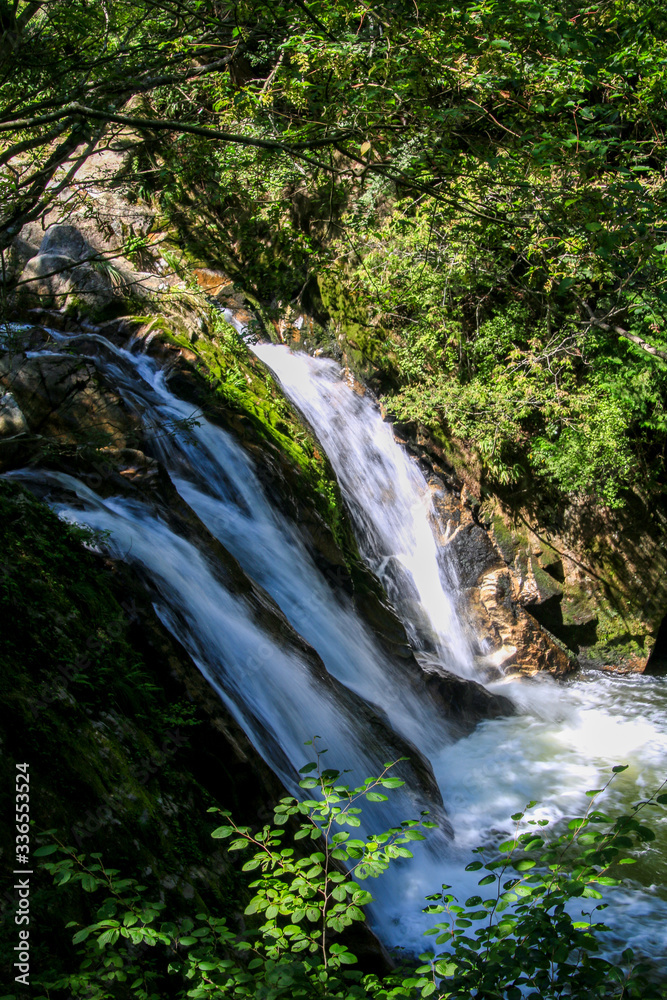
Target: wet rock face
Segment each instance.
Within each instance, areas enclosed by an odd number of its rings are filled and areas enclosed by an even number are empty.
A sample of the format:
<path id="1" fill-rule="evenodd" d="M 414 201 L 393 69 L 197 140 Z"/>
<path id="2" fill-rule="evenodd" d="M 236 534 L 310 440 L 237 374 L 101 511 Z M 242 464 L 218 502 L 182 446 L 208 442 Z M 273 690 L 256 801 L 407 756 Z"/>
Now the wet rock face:
<path id="1" fill-rule="evenodd" d="M 626 508 L 611 512 L 574 504 L 563 512 L 561 520 L 547 528 L 539 525 L 536 514 L 523 510 L 513 513 L 497 505 L 491 517 L 490 531 L 502 551 L 515 582 L 517 600 L 578 657 L 580 664 L 597 669 L 637 672 L 655 668 L 651 650 L 658 647 L 659 630 L 667 607 L 667 563 L 665 541 L 667 527 L 660 510 L 647 510 L 639 496 L 629 496 Z"/>
<path id="2" fill-rule="evenodd" d="M 512 567 L 491 533 L 475 520 L 465 489 L 459 492 L 447 485 L 437 476 L 431 475 L 430 481 L 436 516 L 436 532 L 443 556 L 456 574 L 459 590 L 458 612 L 469 626 L 469 633 L 477 638 L 477 664 L 490 678 L 515 673 L 530 675 L 545 672 L 562 678 L 576 669 L 576 663 L 521 605 L 552 595 L 552 590 L 546 586 L 541 593 L 535 588 L 530 590 Z M 528 592 L 531 600 L 525 599 Z"/>
<path id="3" fill-rule="evenodd" d="M 15 357 L 10 364 L 0 362 L 0 374 L 22 414 L 24 424 L 32 433 L 55 437 L 73 443 L 79 442 L 81 431 L 124 448 L 132 436 L 132 424 L 120 402 L 101 382 L 94 364 L 79 357 L 45 356 L 29 358 L 24 356 Z"/>

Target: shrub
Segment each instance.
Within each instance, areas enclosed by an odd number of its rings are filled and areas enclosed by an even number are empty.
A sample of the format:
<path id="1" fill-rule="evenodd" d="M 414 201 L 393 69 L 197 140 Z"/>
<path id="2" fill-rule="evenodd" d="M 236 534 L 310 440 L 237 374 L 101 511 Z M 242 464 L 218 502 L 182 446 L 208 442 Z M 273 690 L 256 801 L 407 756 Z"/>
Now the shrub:
<path id="1" fill-rule="evenodd" d="M 363 801 L 382 802 L 386 791 L 404 783 L 389 774 L 392 765 L 353 789 L 341 782 L 341 773 L 321 767 L 322 750 L 316 760 L 302 769 L 301 787 L 312 799 L 283 798 L 274 809 L 274 822 L 256 830 L 238 826 L 228 812 L 214 809 L 224 820 L 212 836 L 229 842 L 228 851 L 250 851 L 242 871 L 255 873 L 244 915 L 233 929 L 226 918 L 204 914 L 165 921 L 162 901 L 148 902 L 147 888 L 104 867 L 99 854 L 88 858 L 56 842 L 35 851 L 58 887 L 78 883 L 84 891 L 104 896 L 93 923 L 77 928 L 72 940 L 79 953 L 79 971 L 42 983 L 50 998 L 62 994 L 94 1000 L 127 996 L 141 1000 L 220 997 L 269 1000 L 285 997 L 371 998 L 375 1000 L 424 997 L 489 1000 L 541 1000 L 667 996 L 666 986 L 650 983 L 651 967 L 637 962 L 628 948 L 617 965 L 600 956 L 599 936 L 607 929 L 598 916 L 607 904 L 599 888 L 619 884 L 618 866 L 637 860 L 627 854 L 655 837 L 642 814 L 667 802 L 667 795 L 658 793 L 638 803 L 629 814 L 612 819 L 597 807 L 603 788 L 589 792 L 590 804 L 584 815 L 571 820 L 563 833 L 547 835 L 545 820 L 530 820 L 523 811 L 514 815 L 515 835 L 493 848 L 479 847 L 467 871 L 480 871 L 482 892 L 459 904 L 447 885 L 429 899 L 424 912 L 444 916 L 428 932 L 442 949 L 422 954 L 409 968 L 398 968 L 382 976 L 363 971 L 347 944 L 346 928 L 365 920 L 364 908 L 373 898 L 360 882 L 382 875 L 395 859 L 411 857 L 408 842 L 425 839 L 423 830 L 433 826 L 423 815 L 377 835 L 355 837 Z M 576 919 L 571 915 L 583 900 L 593 907 Z M 303 849 L 303 842 L 314 842 L 315 850 Z"/>

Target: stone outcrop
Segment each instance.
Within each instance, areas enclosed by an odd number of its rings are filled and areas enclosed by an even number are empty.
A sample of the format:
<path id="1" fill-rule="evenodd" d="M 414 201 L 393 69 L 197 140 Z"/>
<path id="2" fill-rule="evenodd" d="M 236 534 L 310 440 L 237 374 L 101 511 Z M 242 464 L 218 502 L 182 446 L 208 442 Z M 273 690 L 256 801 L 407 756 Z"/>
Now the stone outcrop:
<path id="1" fill-rule="evenodd" d="M 430 478 L 436 517 L 436 527 L 443 554 L 456 575 L 460 591 L 458 606 L 459 613 L 469 624 L 471 633 L 477 637 L 478 664 L 491 676 L 517 673 L 531 675 L 545 671 L 556 677 L 563 677 L 576 669 L 576 663 L 524 608 L 526 591 L 491 534 L 475 519 L 472 507 L 468 504 L 465 489 L 457 491 L 432 472 Z"/>
<path id="2" fill-rule="evenodd" d="M 23 307 L 37 306 L 72 311 L 100 313 L 116 299 L 116 286 L 129 281 L 129 277 L 105 260 L 84 238 L 78 229 L 70 225 L 54 225 L 48 229 L 35 256 L 28 260 L 20 278 L 19 289 L 19 301 Z"/>
<path id="3" fill-rule="evenodd" d="M 664 541 L 667 536 L 667 524 L 661 510 L 648 510 L 640 497 L 632 494 L 625 509 L 614 511 L 597 510 L 585 504 L 573 504 L 550 526 L 541 525 L 535 511 L 516 509 L 496 503 L 489 514 L 489 528 L 513 575 L 518 601 L 527 607 L 536 618 L 575 654 L 583 665 L 626 672 L 640 672 L 648 666 L 659 631 L 667 605 L 667 557 Z"/>

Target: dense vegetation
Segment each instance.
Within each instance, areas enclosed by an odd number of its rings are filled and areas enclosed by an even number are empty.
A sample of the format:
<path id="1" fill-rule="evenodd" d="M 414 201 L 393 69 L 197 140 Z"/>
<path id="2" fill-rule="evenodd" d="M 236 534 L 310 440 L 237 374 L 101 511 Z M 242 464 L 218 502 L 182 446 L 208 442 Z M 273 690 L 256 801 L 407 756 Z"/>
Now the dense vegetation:
<path id="1" fill-rule="evenodd" d="M 133 152 L 127 174 L 137 197 L 155 198 L 193 255 L 221 266 L 255 299 L 284 309 L 303 293 L 332 332 L 341 332 L 401 413 L 441 429 L 463 443 L 492 484 L 513 484 L 531 477 L 567 494 L 619 505 L 629 484 L 662 489 L 667 423 L 665 412 L 665 61 L 667 20 L 662 3 L 483 0 L 452 5 L 433 2 L 322 0 L 308 4 L 193 0 L 26 3 L 6 0 L 0 5 L 2 246 L 6 250 L 23 222 L 39 217 L 89 155 L 121 130 Z M 329 295 L 312 294 L 317 276 Z"/>
<path id="2" fill-rule="evenodd" d="M 446 885 L 429 899 L 425 912 L 442 918 L 427 931 L 443 949 L 404 959 L 405 964 L 381 975 L 365 970 L 349 946 L 355 938 L 344 933 L 365 919 L 364 909 L 373 897 L 360 883 L 383 875 L 389 867 L 413 856 L 407 844 L 423 839 L 433 826 L 424 815 L 381 833 L 361 834 L 363 804 L 387 800 L 384 790 L 402 785 L 388 763 L 383 773 L 357 787 L 342 784 L 342 774 L 322 767 L 322 751 L 315 761 L 303 767 L 301 786 L 311 799 L 284 798 L 275 808 L 273 822 L 259 829 L 239 826 L 227 810 L 212 837 L 229 842 L 229 851 L 252 850 L 242 870 L 252 874 L 243 919 L 204 913 L 173 920 L 161 900 L 151 899 L 145 886 L 105 866 L 99 854 L 88 857 L 58 841 L 37 849 L 56 886 L 97 895 L 96 920 L 73 931 L 80 968 L 60 978 L 41 977 L 46 997 L 64 995 L 105 1000 L 124 996 L 153 1000 L 169 995 L 184 998 L 231 997 L 246 1000 L 304 997 L 373 1000 L 426 997 L 489 1000 L 541 1000 L 637 997 L 667 997 L 650 966 L 638 963 L 628 948 L 617 965 L 597 955 L 605 926 L 598 913 L 607 907 L 599 887 L 618 885 L 619 865 L 638 860 L 626 853 L 655 837 L 642 814 L 667 802 L 667 794 L 656 794 L 636 805 L 631 813 L 612 820 L 599 809 L 601 790 L 591 791 L 588 809 L 559 834 L 546 831 L 547 820 L 528 819 L 524 812 L 513 815 L 514 833 L 503 844 L 480 847 L 466 870 L 481 873 L 481 893 L 460 904 Z"/>
<path id="3" fill-rule="evenodd" d="M 491 0 L 445 4 L 431 0 L 238 0 L 0 0 L 0 304 L 7 319 L 21 269 L 14 267 L 20 230 L 62 202 L 94 217 L 95 195 L 76 178 L 96 150 L 123 150 L 123 180 L 132 198 L 152 204 L 160 233 L 189 259 L 225 269 L 272 330 L 272 320 L 306 308 L 317 320 L 314 343 L 345 356 L 380 391 L 395 414 L 426 424 L 439 440 L 452 441 L 493 489 L 536 489 L 613 507 L 622 505 L 631 486 L 654 498 L 664 492 L 667 437 L 667 249 L 665 172 L 667 15 L 661 3 Z M 452 955 L 428 955 L 420 970 L 379 979 L 356 968 L 341 934 L 347 913 L 368 901 L 362 889 L 327 873 L 326 891 L 344 910 L 329 913 L 315 890 L 315 919 L 294 916 L 300 861 L 287 861 L 274 827 L 262 834 L 262 878 L 251 901 L 250 930 L 228 925 L 228 914 L 184 917 L 147 902 L 160 880 L 145 890 L 73 849 L 49 863 L 62 891 L 107 892 L 93 932 L 86 907 L 71 897 L 65 910 L 77 925 L 75 944 L 60 932 L 51 995 L 142 997 L 191 994 L 277 997 L 283 995 L 518 997 L 521 988 L 538 996 L 658 996 L 641 978 L 596 958 L 598 926 L 573 924 L 564 903 L 593 893 L 617 854 L 650 835 L 634 815 L 611 823 L 593 810 L 556 846 L 518 837 L 485 864 L 499 889 L 495 904 L 473 896 L 460 911 L 445 889 L 432 904 L 452 914 L 452 925 L 439 930 Z M 195 777 L 160 767 L 143 777 L 142 760 L 158 759 L 166 735 L 184 726 L 191 742 L 197 729 L 188 705 L 171 706 L 155 682 L 155 666 L 121 608 L 120 593 L 76 538 L 15 487 L 1 486 L 3 614 L 12 624 L 1 665 L 9 701 L 0 722 L 28 745 L 57 826 L 68 795 L 90 823 L 77 834 L 106 833 L 109 773 L 126 792 L 122 815 L 145 863 L 156 844 L 168 854 L 155 878 L 180 870 L 174 854 L 194 841 L 193 863 L 206 860 L 199 822 L 179 815 L 178 838 L 153 808 L 175 786 L 182 804 L 204 795 Z M 219 895 L 233 910 L 246 883 L 226 870 Z M 543 867 L 571 843 L 585 855 L 546 876 Z M 246 379 L 241 359 L 225 359 L 227 396 Z M 321 853 L 372 850 L 349 841 L 307 855 L 315 881 Z M 151 236 L 143 232 L 116 249 L 139 259 Z M 306 804 L 310 834 L 331 817 Z M 311 952 L 309 924 L 334 934 Z M 277 816 L 296 822 L 302 807 L 283 801 Z M 324 801 L 335 805 L 336 779 L 324 773 Z M 390 836 L 392 850 L 416 830 L 407 826 Z M 178 956 L 171 973 L 161 951 L 156 942 Z M 219 348 L 201 348 L 216 369 Z M 237 839 L 246 843 L 258 833 L 240 827 Z M 35 905 L 51 906 L 43 886 Z M 515 917 L 504 905 L 514 891 Z M 553 963 L 539 957 L 547 942 Z M 133 858 L 120 858 L 133 876 Z"/>

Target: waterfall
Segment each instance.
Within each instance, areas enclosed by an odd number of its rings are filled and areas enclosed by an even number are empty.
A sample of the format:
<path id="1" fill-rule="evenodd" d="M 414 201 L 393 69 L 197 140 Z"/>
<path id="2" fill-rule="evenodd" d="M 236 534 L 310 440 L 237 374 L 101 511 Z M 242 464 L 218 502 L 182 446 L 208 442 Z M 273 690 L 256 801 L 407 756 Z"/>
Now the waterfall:
<path id="1" fill-rule="evenodd" d="M 416 651 L 434 650 L 444 666 L 464 676 L 476 676 L 470 645 L 458 619 L 452 597 L 457 588 L 456 568 L 447 558 L 446 550 L 438 549 L 433 531 L 434 512 L 431 496 L 422 473 L 395 440 L 390 428 L 369 398 L 353 391 L 343 378 L 341 368 L 333 361 L 290 352 L 286 347 L 262 344 L 253 346 L 254 353 L 270 368 L 286 393 L 310 424 L 332 463 L 354 521 L 360 551 L 400 613 Z"/>
<path id="2" fill-rule="evenodd" d="M 457 838 L 437 862 L 424 854 L 402 886 L 404 896 L 397 902 L 394 886 L 385 883 L 377 892 L 383 905 L 379 919 L 385 940 L 397 945 L 410 941 L 417 947 L 426 922 L 418 915 L 425 895 L 445 880 L 462 899 L 479 892 L 476 878 L 464 870 L 472 848 L 503 830 L 510 832 L 508 817 L 533 799 L 539 802 L 537 817 L 556 823 L 581 811 L 586 790 L 604 784 L 612 766 L 622 762 L 631 765 L 608 797 L 618 811 L 629 808 L 634 796 L 658 787 L 664 778 L 667 755 L 667 678 L 605 676 L 592 673 L 561 686 L 549 678 L 486 685 L 512 697 L 519 711 L 515 717 L 485 721 L 469 737 L 429 754 Z M 468 677 L 476 675 L 470 643 L 456 616 L 457 571 L 436 541 L 431 495 L 425 477 L 396 440 L 372 399 L 353 390 L 340 366 L 333 361 L 296 353 L 281 345 L 256 344 L 252 349 L 268 368 L 316 434 L 335 471 L 353 519 L 359 549 L 400 612 L 418 656 L 435 636 L 435 652 L 443 665 Z M 624 894 L 624 910 L 635 917 L 632 933 L 624 924 L 618 940 L 659 956 L 667 953 L 667 904 L 651 885 L 647 892 Z M 667 824 L 659 827 L 659 847 L 651 857 L 657 885 L 667 883 L 667 864 L 660 858 L 667 847 Z"/>
<path id="3" fill-rule="evenodd" d="M 71 494 L 73 503 L 52 499 L 52 506 L 63 519 L 106 534 L 104 547 L 111 555 L 136 565 L 151 583 L 155 593 L 154 607 L 163 624 L 180 642 L 265 759 L 290 791 L 297 794 L 296 771 L 313 756 L 303 744 L 315 735 L 326 734 L 331 766 L 360 775 L 380 773 L 387 757 L 398 757 L 404 748 L 373 732 L 373 717 L 322 674 L 284 632 L 276 635 L 267 630 L 257 612 L 242 595 L 231 593 L 220 567 L 193 543 L 179 535 L 147 505 L 127 498 L 102 499 L 80 481 L 62 472 L 23 470 L 8 476 Z M 406 809 L 412 814 L 434 805 L 414 784 L 415 774 L 401 776 L 414 781 L 389 817 L 383 816 L 383 823 L 400 822 Z"/>
<path id="4" fill-rule="evenodd" d="M 265 493 L 252 460 L 231 435 L 205 419 L 170 391 L 166 375 L 153 360 L 137 351 L 119 349 L 97 334 L 80 338 L 54 333 L 69 348 L 88 352 L 138 416 L 177 493 L 211 535 L 189 536 L 182 519 L 144 500 L 100 496 L 70 475 L 34 469 L 11 473 L 38 486 L 60 516 L 104 533 L 98 544 L 143 573 L 162 623 L 177 637 L 270 766 L 293 791 L 297 769 L 310 758 L 303 742 L 318 734 L 329 749 L 330 766 L 350 770 L 355 784 L 409 747 L 414 757 L 429 760 L 456 836 L 417 849 L 415 859 L 374 884 L 373 924 L 388 945 L 421 948 L 423 897 L 446 881 L 464 899 L 478 890 L 476 876 L 465 871 L 471 847 L 508 829 L 508 816 L 533 798 L 540 802 L 538 816 L 555 821 L 578 812 L 586 789 L 600 786 L 611 764 L 630 763 L 611 793 L 611 807 L 623 808 L 659 783 L 667 754 L 667 680 L 587 675 L 562 687 L 550 681 L 504 685 L 519 709 L 514 717 L 484 721 L 467 738 L 456 740 L 434 706 L 384 652 L 347 597 L 332 588 L 314 562 L 296 526 L 279 512 Z M 472 646 L 456 615 L 457 572 L 434 535 L 430 493 L 418 468 L 397 442 L 370 400 L 355 393 L 335 362 L 290 353 L 286 349 L 259 344 L 254 349 L 310 424 L 331 462 L 352 515 L 362 556 L 384 585 L 403 620 L 418 655 L 435 656 L 444 667 L 474 677 Z M 654 886 L 667 881 L 664 859 L 653 851 L 644 887 L 624 897 L 631 926 L 623 928 L 624 940 L 658 956 L 667 952 L 667 906 Z M 440 797 L 417 764 L 403 766 L 408 784 L 370 818 L 376 827 L 414 817 L 424 807 L 438 812 Z M 214 551 L 214 539 L 237 561 L 249 583 L 245 592 Z M 658 847 L 667 847 L 667 823 L 659 831 Z"/>

